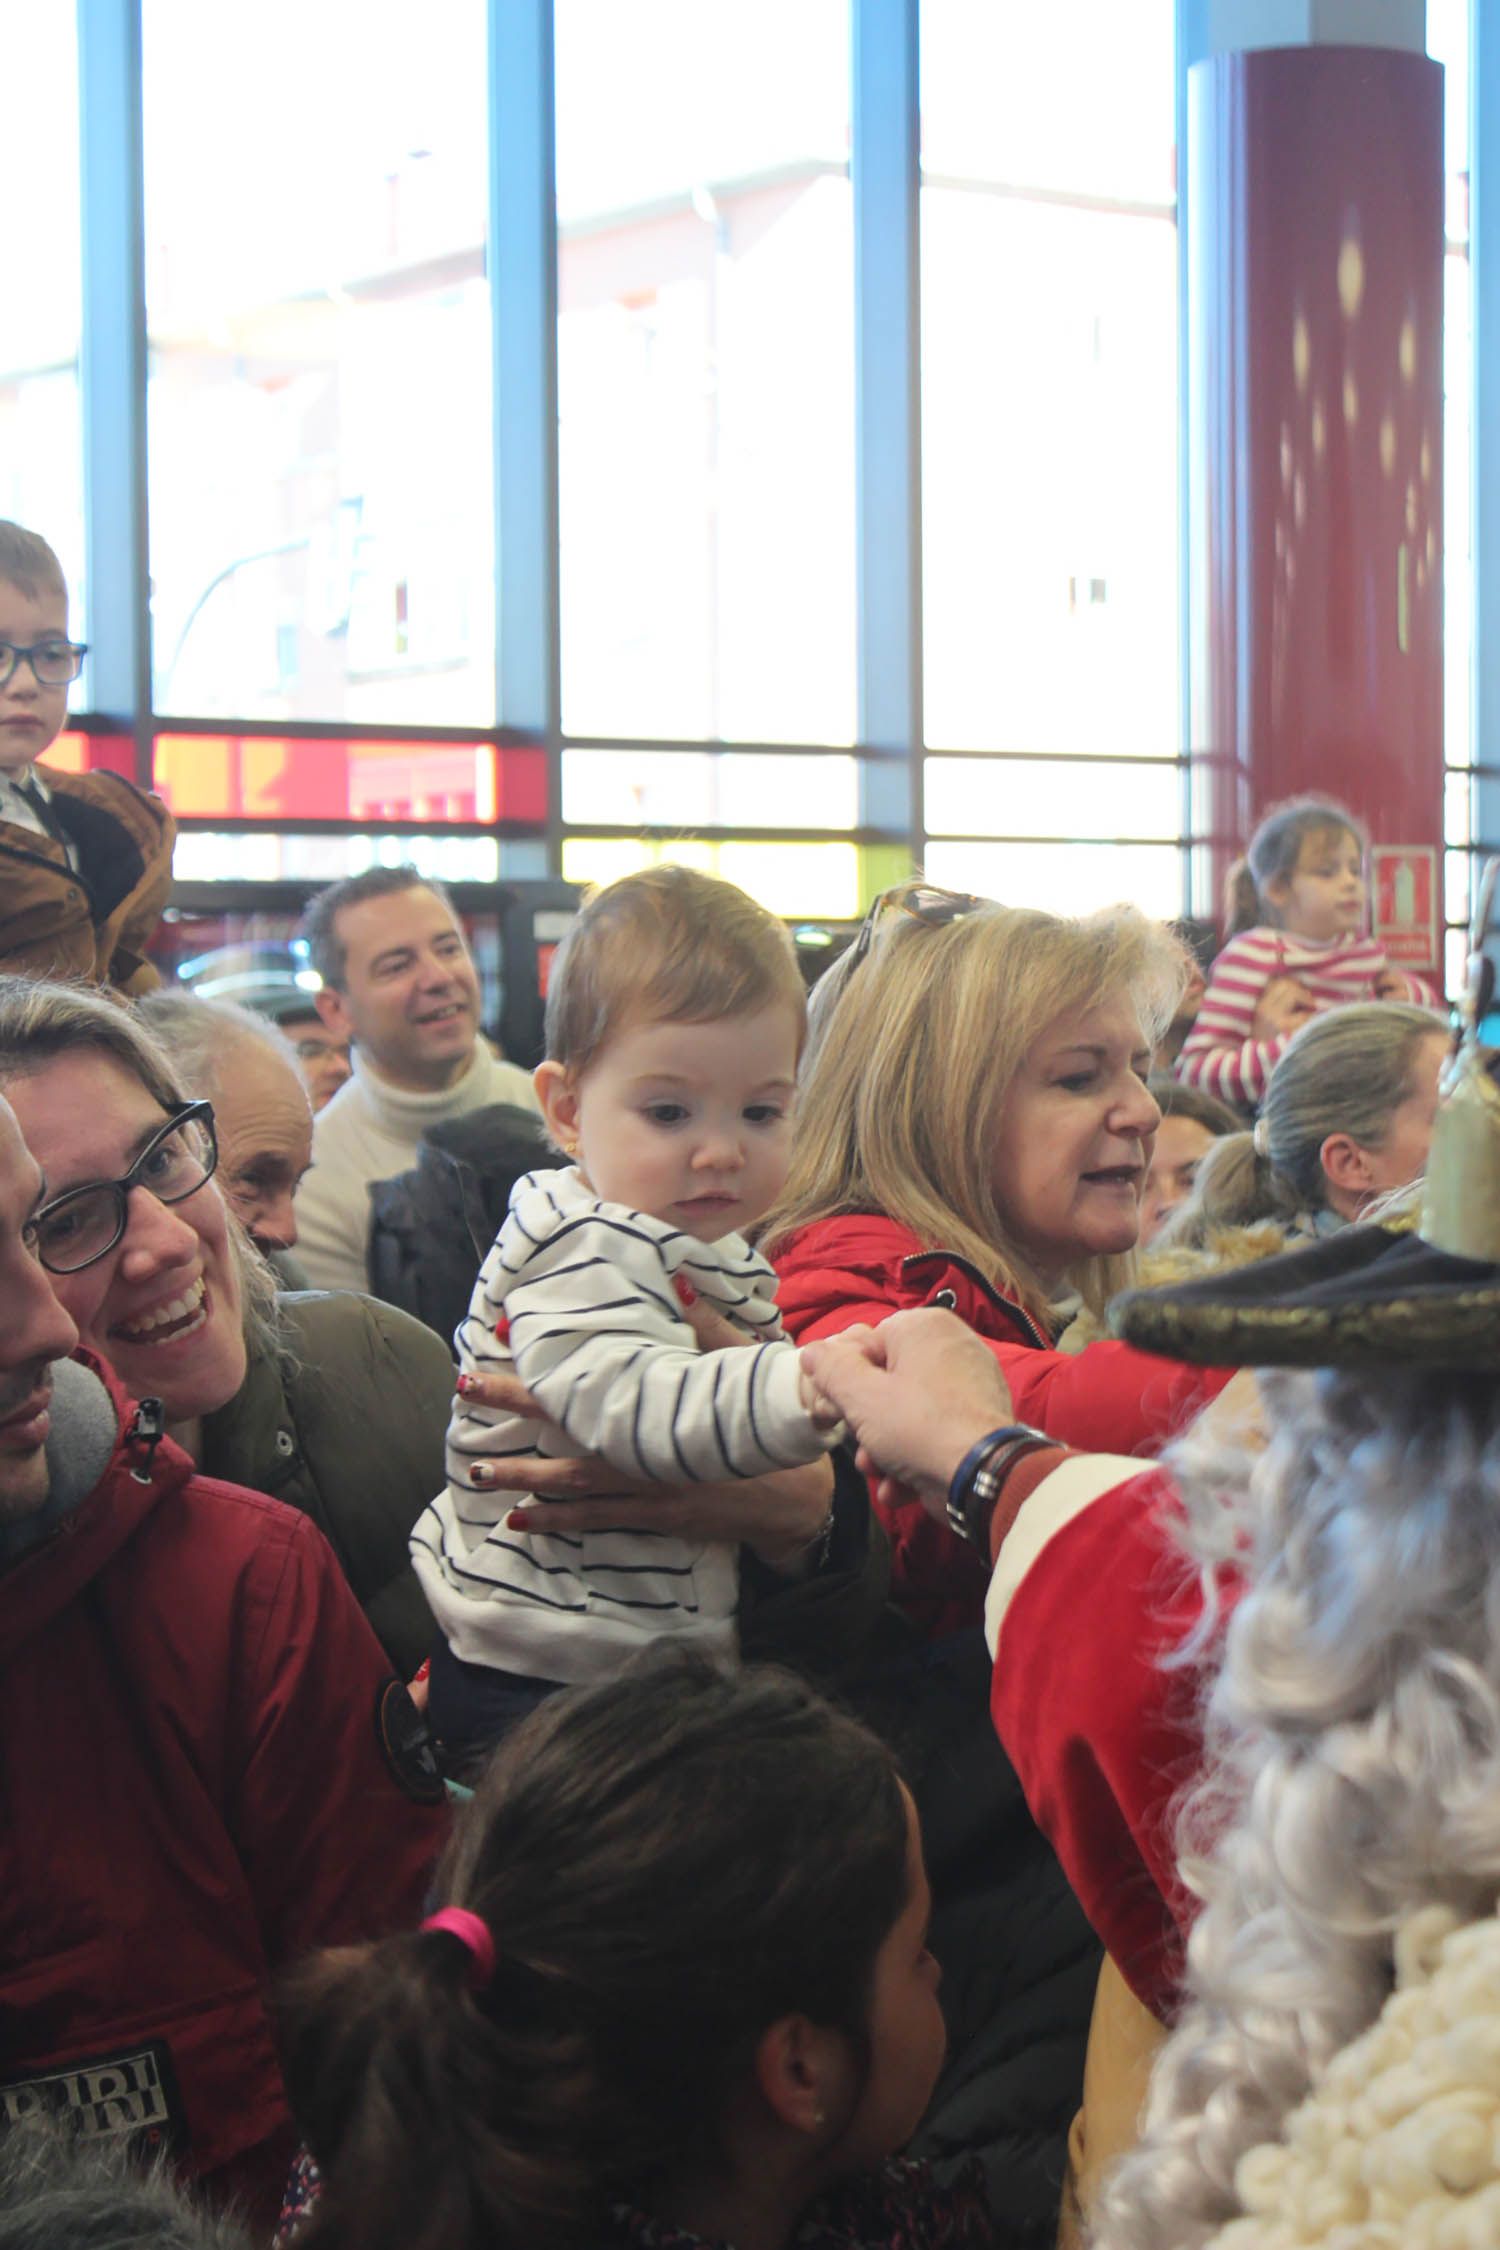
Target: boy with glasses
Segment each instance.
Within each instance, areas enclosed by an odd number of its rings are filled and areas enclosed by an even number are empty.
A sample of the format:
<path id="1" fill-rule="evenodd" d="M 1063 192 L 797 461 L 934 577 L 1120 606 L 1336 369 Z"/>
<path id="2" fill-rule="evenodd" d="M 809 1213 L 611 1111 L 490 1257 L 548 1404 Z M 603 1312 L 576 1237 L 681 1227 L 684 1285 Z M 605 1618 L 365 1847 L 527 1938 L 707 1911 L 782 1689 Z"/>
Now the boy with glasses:
<path id="1" fill-rule="evenodd" d="M 162 802 L 110 771 L 71 774 L 37 764 L 65 725 L 68 687 L 79 674 L 86 647 L 68 638 L 68 592 L 56 554 L 39 535 L 0 519 L 0 968 L 42 976 L 73 976 L 139 993 L 159 982 L 144 953 L 169 894 L 175 824 Z"/>

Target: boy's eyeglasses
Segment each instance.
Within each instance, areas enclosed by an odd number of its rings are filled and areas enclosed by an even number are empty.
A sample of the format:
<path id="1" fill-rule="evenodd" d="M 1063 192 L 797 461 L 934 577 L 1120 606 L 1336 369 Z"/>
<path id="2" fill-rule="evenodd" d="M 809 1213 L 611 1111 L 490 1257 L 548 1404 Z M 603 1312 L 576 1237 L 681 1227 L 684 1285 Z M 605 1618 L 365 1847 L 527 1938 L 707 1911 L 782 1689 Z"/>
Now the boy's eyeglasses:
<path id="1" fill-rule="evenodd" d="M 54 638 L 26 646 L 0 641 L 0 688 L 7 686 L 15 676 L 23 660 L 28 662 L 39 685 L 53 687 L 69 684 L 79 676 L 89 645 Z"/>
<path id="2" fill-rule="evenodd" d="M 217 1167 L 217 1152 L 212 1103 L 199 1099 L 176 1111 L 149 1141 L 127 1173 L 117 1180 L 84 1184 L 53 1199 L 37 1210 L 27 1231 L 42 1266 L 58 1275 L 76 1273 L 107 1255 L 123 1237 L 128 1221 L 128 1197 L 139 1186 L 165 1205 L 182 1201 L 207 1183 Z"/>
<path id="3" fill-rule="evenodd" d="M 993 902 L 971 894 L 952 892 L 919 882 L 909 882 L 880 893 L 872 903 L 862 923 L 853 946 L 848 974 L 852 975 L 872 946 L 877 924 L 887 911 L 902 912 L 932 927 L 941 927 Z"/>

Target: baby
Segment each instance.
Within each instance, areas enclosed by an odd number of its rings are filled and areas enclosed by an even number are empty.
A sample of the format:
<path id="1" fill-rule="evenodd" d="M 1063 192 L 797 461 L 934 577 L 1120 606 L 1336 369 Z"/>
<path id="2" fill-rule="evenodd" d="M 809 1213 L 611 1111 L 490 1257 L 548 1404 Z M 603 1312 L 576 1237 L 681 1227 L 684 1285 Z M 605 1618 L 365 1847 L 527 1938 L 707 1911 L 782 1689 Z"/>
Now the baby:
<path id="1" fill-rule="evenodd" d="M 624 879 L 598 894 L 579 916 L 554 962 L 547 1003 L 547 1055 L 534 1080 L 550 1133 L 573 1165 L 522 1177 L 456 1337 L 463 1374 L 514 1369 L 568 1443 L 542 1425 L 458 1401 L 448 1434 L 448 1485 L 414 1528 L 412 1558 L 443 1636 L 432 1661 L 429 1721 L 451 1758 L 479 1751 L 553 1686 L 611 1676 L 630 1652 L 663 1635 L 732 1650 L 738 1586 L 736 1549 L 633 1529 L 565 1536 L 511 1530 L 515 1494 L 477 1491 L 469 1473 L 476 1458 L 544 1452 L 596 1453 L 645 1482 L 688 1483 L 757 1476 L 815 1458 L 841 1435 L 809 1412 L 795 1347 L 782 1337 L 771 1268 L 742 1237 L 774 1201 L 787 1171 L 796 1070 L 805 1027 L 804 989 L 787 934 L 775 919 L 729 884 L 666 865 Z M 683 1294 L 700 1296 L 754 1341 L 753 1347 L 698 1352 Z"/>

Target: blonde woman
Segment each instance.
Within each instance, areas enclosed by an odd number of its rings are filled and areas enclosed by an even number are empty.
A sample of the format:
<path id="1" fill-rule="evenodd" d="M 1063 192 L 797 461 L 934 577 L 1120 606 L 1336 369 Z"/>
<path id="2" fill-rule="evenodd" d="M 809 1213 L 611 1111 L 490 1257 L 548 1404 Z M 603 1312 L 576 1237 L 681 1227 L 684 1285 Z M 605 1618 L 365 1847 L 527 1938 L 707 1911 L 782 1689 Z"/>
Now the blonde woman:
<path id="1" fill-rule="evenodd" d="M 991 1347 L 1012 1390 L 1017 1418 L 1077 1447 L 1120 1454 L 1153 1453 L 1224 1380 L 1101 1342 L 1072 1357 L 1052 1350 L 1054 1331 L 1079 1305 L 1096 1312 L 1132 1278 L 1141 1202 L 1159 1111 L 1145 1083 L 1153 1051 L 1187 977 L 1186 955 L 1166 931 L 1128 907 L 1075 921 L 912 884 L 878 900 L 856 943 L 815 994 L 789 1181 L 760 1238 L 779 1275 L 778 1298 L 788 1332 L 807 1342 L 927 1304 L 951 1308 Z M 973 1554 L 946 1529 L 906 1508 L 889 1512 L 898 1597 L 935 1631 L 978 1622 L 984 1585 Z"/>

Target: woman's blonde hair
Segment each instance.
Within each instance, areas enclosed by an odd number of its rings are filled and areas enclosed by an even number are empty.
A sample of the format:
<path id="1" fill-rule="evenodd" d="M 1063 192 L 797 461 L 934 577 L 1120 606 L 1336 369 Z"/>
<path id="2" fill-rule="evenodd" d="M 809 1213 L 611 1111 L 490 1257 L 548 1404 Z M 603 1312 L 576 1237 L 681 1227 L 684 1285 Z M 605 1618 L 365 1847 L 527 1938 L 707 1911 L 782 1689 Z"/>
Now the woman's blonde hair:
<path id="1" fill-rule="evenodd" d="M 179 1109 L 187 1101 L 166 1051 L 126 1006 L 91 987 L 0 975 L 0 1090 L 16 1079 L 34 1076 L 65 1054 L 94 1050 L 120 1065 L 164 1112 Z M 229 1240 L 240 1284 L 243 1326 L 248 1346 L 259 1352 L 279 1350 L 275 1276 L 225 1202 Z"/>
<path id="2" fill-rule="evenodd" d="M 828 974 L 833 997 L 814 993 L 792 1159 L 784 1191 L 761 1229 L 761 1247 L 771 1254 L 798 1228 L 840 1214 L 878 1211 L 910 1229 L 925 1246 L 954 1251 L 1045 1324 L 1049 1295 L 1023 1249 L 993 1180 L 996 1133 L 1005 1099 L 1030 1049 L 1056 1017 L 1128 993 L 1140 1014 L 1143 1046 L 1152 1046 L 1170 1021 L 1187 976 L 1187 957 L 1172 933 L 1128 906 L 1075 920 L 983 902 L 938 923 L 897 892 L 876 922 L 863 958 L 844 957 Z M 1067 1276 L 1094 1311 L 1131 1279 L 1133 1254 L 1082 1260 Z M 912 889 L 911 897 L 928 902 L 943 895 Z"/>

